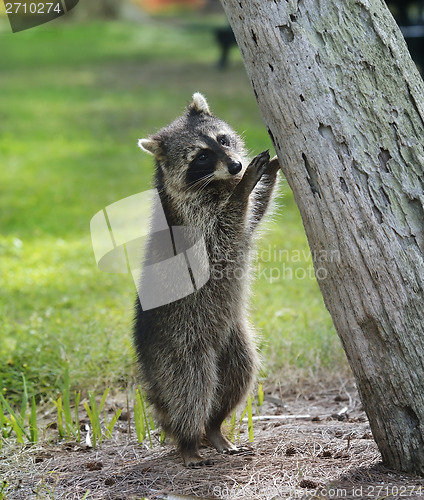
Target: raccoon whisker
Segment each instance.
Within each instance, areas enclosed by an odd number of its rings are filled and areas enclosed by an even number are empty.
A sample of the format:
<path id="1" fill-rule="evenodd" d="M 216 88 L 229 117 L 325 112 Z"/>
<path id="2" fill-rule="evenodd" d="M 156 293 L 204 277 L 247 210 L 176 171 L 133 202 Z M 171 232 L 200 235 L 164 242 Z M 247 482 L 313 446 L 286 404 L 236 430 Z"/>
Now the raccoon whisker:
<path id="1" fill-rule="evenodd" d="M 190 183 L 189 184 L 190 187 L 197 186 L 195 185 L 200 184 L 204 181 L 212 177 L 214 175 L 212 174 L 208 174 Z"/>
<path id="2" fill-rule="evenodd" d="M 200 178 L 193 181 L 189 184 L 194 184 L 200 181 L 201 181 L 206 178 L 213 176 L 214 175 L 213 171 L 212 173 L 208 170 L 200 170 L 199 173 L 205 172 L 209 172 L 209 173 Z"/>
<path id="3" fill-rule="evenodd" d="M 204 190 L 214 179 L 214 175 L 213 174 L 209 176 L 204 178 L 203 180 L 205 181 L 203 183 L 200 187 L 200 191 Z"/>
<path id="4" fill-rule="evenodd" d="M 200 190 L 207 186 L 211 181 L 214 174 L 212 173 L 207 174 L 207 175 L 188 184 L 188 186 L 185 191 L 186 192 L 194 188 L 200 187 Z"/>
<path id="5" fill-rule="evenodd" d="M 213 180 L 212 175 L 210 178 L 206 178 L 205 181 L 198 191 L 198 193 L 199 193 L 205 189 L 212 181 Z"/>
<path id="6" fill-rule="evenodd" d="M 184 190 L 184 193 L 186 193 L 190 191 L 199 187 L 202 187 L 206 179 L 205 178 L 201 178 L 188 184 L 187 185 Z"/>
<path id="7" fill-rule="evenodd" d="M 253 149 L 248 149 L 247 151 L 247 155 L 249 158 L 253 158 L 255 156 L 254 151 Z"/>

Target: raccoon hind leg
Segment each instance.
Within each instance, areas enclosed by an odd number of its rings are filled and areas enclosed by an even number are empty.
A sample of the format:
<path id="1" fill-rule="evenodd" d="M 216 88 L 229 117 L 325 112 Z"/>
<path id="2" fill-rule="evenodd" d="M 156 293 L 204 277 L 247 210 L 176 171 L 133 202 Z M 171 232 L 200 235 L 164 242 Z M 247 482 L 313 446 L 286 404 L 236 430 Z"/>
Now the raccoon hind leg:
<path id="1" fill-rule="evenodd" d="M 156 416 L 162 428 L 168 436 L 169 436 L 177 443 L 185 467 L 196 468 L 203 466 L 213 465 L 212 461 L 202 457 L 199 452 L 201 437 L 200 439 L 201 434 L 198 429 L 196 433 L 192 426 L 183 433 L 175 423 L 176 418 L 171 418 L 167 412 L 163 408 L 159 409 L 156 405 L 155 409 Z M 175 417 L 179 418 L 178 413 Z M 189 434 L 191 437 L 187 437 Z"/>
<path id="2" fill-rule="evenodd" d="M 206 435 L 208 439 L 218 452 L 232 454 L 246 451 L 246 448 L 239 448 L 233 444 L 222 434 L 221 426 L 226 417 L 232 412 L 247 394 L 252 384 L 253 379 L 258 363 L 257 358 L 257 354 L 246 327 L 240 326 L 232 330 L 228 344 L 222 351 L 219 358 L 218 372 L 220 380 L 214 398 L 214 411 L 207 423 L 206 428 Z"/>
<path id="3" fill-rule="evenodd" d="M 213 464 L 210 460 L 204 459 L 199 452 L 200 443 L 212 408 L 214 389 L 217 385 L 216 358 L 214 351 L 203 346 L 191 346 L 191 352 L 179 350 L 178 355 L 168 356 L 168 364 L 163 363 L 162 370 L 158 378 L 161 382 L 159 389 L 164 402 L 165 418 L 162 418 L 166 425 L 165 429 L 173 438 L 178 446 L 185 466 L 190 467 L 197 467 Z"/>
<path id="4" fill-rule="evenodd" d="M 199 440 L 195 439 L 190 441 L 182 440 L 179 441 L 179 446 L 184 465 L 190 468 L 196 468 L 213 465 L 213 461 L 209 459 L 205 459 L 200 455 L 199 450 Z"/>

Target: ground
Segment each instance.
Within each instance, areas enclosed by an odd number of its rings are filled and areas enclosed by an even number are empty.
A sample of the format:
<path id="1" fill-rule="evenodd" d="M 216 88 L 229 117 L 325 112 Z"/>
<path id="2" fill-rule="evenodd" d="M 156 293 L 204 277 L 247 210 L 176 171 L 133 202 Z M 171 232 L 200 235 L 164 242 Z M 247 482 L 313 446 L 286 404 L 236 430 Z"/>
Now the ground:
<path id="1" fill-rule="evenodd" d="M 383 466 L 355 388 L 344 386 L 337 389 L 316 390 L 282 398 L 275 390 L 266 396 L 264 404 L 260 409 L 261 419 L 254 422 L 254 443 L 248 443 L 247 430 L 241 432 L 240 443 L 251 448 L 250 452 L 233 456 L 220 455 L 210 448 L 204 448 L 203 454 L 214 461 L 213 466 L 196 469 L 186 469 L 172 443 L 156 444 L 151 450 L 148 445 L 138 446 L 133 429 L 129 435 L 127 421 L 119 421 L 120 432 L 114 432 L 114 437 L 94 449 L 72 442 L 20 447 L 7 443 L 0 453 L 0 475 L 8 484 L 5 490 L 6 500 L 53 499 L 84 499 L 133 500 L 145 497 L 150 499 L 201 498 L 237 499 L 322 498 L 373 499 L 424 498 L 424 479 L 388 470 Z"/>

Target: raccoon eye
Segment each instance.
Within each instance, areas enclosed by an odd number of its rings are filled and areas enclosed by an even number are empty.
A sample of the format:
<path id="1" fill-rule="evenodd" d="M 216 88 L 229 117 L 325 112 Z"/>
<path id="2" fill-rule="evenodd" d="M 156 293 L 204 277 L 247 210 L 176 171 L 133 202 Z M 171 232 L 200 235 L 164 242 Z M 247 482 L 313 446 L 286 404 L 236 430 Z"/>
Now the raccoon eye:
<path id="1" fill-rule="evenodd" d="M 220 144 L 225 147 L 229 147 L 230 145 L 229 139 L 225 136 L 218 136 L 217 141 L 218 139 L 219 144 Z"/>
<path id="2" fill-rule="evenodd" d="M 196 161 L 197 160 L 201 162 L 204 162 L 208 160 L 208 154 L 204 152 L 202 153 L 201 153 L 196 157 Z"/>

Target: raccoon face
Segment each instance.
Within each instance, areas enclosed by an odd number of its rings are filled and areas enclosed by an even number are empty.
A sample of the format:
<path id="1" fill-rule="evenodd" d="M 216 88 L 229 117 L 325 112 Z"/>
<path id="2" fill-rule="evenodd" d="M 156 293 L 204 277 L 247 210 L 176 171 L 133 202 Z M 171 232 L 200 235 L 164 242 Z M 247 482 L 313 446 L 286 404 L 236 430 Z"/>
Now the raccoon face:
<path id="1" fill-rule="evenodd" d="M 187 157 L 187 161 L 188 167 L 186 171 L 185 179 L 187 185 L 193 185 L 197 182 L 203 179 L 224 180 L 232 178 L 237 178 L 243 168 L 242 161 L 243 159 L 240 153 L 240 148 L 237 146 L 233 131 L 216 129 L 212 127 L 205 133 L 199 132 L 198 137 L 188 152 Z"/>
<path id="2" fill-rule="evenodd" d="M 196 93 L 183 116 L 179 118 L 150 138 L 140 140 L 139 145 L 142 149 L 155 156 L 158 168 L 165 184 L 171 184 L 173 188 L 186 191 L 190 189 L 203 189 L 211 183 L 220 185 L 226 181 L 233 185 L 240 180 L 248 163 L 242 139 L 223 121 L 212 115 L 205 99 L 201 94 Z"/>

